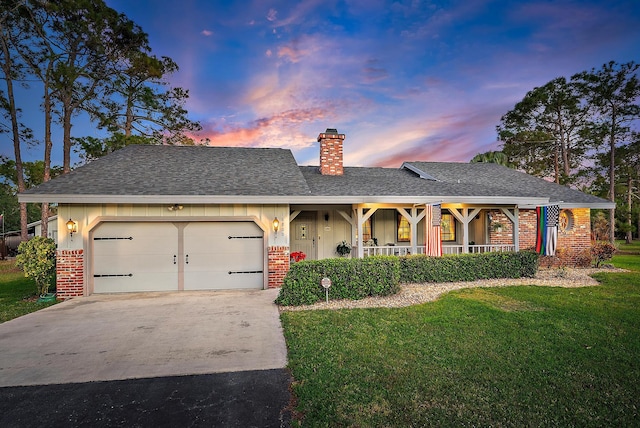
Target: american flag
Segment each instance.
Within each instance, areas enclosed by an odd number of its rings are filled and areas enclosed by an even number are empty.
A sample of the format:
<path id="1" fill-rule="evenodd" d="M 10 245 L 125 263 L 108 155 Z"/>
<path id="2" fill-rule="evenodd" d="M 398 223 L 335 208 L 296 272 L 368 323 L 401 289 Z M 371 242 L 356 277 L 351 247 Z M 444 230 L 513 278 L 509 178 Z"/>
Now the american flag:
<path id="1" fill-rule="evenodd" d="M 558 236 L 558 221 L 560 209 L 558 205 L 550 205 L 538 207 L 536 209 L 538 220 L 538 227 L 536 239 L 536 250 L 539 254 L 547 256 L 555 256 Z"/>
<path id="2" fill-rule="evenodd" d="M 441 229 L 440 227 L 441 209 L 440 205 L 433 205 L 427 204 L 425 210 L 425 255 L 439 257 L 442 255 Z"/>

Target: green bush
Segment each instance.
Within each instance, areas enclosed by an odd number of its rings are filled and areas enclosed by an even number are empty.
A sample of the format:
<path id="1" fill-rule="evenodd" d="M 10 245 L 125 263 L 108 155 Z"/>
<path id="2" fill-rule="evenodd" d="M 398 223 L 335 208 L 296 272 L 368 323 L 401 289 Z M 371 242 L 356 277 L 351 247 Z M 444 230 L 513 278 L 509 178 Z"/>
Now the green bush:
<path id="1" fill-rule="evenodd" d="M 340 258 L 311 261 L 303 261 L 293 264 L 285 279 L 276 303 L 284 306 L 312 304 L 324 299 L 326 294 L 320 283 L 323 277 L 329 277 L 333 281 L 329 293 L 330 299 L 351 299 L 355 300 L 370 296 L 380 296 L 398 293 L 400 283 L 472 281 L 479 279 L 533 277 L 538 269 L 539 255 L 533 252 L 513 252 L 473 254 L 455 256 L 433 257 L 418 255 L 404 257 L 384 256 L 369 257 L 362 259 L 348 259 Z"/>
<path id="2" fill-rule="evenodd" d="M 482 279 L 507 278 L 533 277 L 538 269 L 539 255 L 533 252 L 522 251 L 520 252 L 497 252 L 438 257 L 432 257 L 421 255 L 414 255 L 401 258 L 400 277 L 400 283 L 444 282 L 471 281 Z"/>
<path id="3" fill-rule="evenodd" d="M 37 236 L 28 241 L 20 243 L 16 260 L 17 265 L 22 268 L 26 277 L 32 278 L 35 282 L 38 289 L 39 296 L 48 293 L 49 287 L 55 281 L 56 267 L 56 245 L 53 239 Z"/>
<path id="4" fill-rule="evenodd" d="M 284 280 L 276 303 L 284 306 L 295 305 L 312 304 L 325 298 L 324 288 L 320 284 L 321 278 L 328 277 L 333 281 L 329 293 L 330 299 L 348 299 L 357 300 L 369 296 L 378 296 L 394 294 L 399 290 L 400 266 L 400 259 L 392 256 L 377 256 L 363 259 L 350 259 L 340 258 L 311 261 L 303 261 L 293 264 Z"/>

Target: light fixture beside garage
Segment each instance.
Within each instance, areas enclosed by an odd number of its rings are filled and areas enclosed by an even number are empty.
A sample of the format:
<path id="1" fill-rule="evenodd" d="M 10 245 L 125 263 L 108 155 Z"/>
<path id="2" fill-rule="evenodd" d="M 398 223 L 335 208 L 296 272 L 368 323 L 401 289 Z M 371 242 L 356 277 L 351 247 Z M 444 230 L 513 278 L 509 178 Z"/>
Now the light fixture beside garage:
<path id="1" fill-rule="evenodd" d="M 278 232 L 280 226 L 280 222 L 277 217 L 275 217 L 272 224 L 273 226 L 274 232 Z"/>
<path id="2" fill-rule="evenodd" d="M 70 235 L 71 238 L 75 232 L 76 234 L 77 232 L 77 222 L 75 221 L 70 218 L 66 225 Z"/>
<path id="3" fill-rule="evenodd" d="M 169 212 L 170 211 L 175 211 L 182 210 L 183 208 L 183 206 L 178 204 L 175 204 L 168 207 Z"/>

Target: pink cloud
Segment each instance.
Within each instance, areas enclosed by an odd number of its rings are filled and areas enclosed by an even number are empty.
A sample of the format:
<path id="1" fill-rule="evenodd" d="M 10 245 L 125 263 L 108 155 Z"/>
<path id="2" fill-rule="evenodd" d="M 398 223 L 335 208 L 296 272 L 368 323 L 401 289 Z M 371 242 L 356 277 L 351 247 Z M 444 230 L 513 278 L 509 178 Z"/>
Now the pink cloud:
<path id="1" fill-rule="evenodd" d="M 307 52 L 303 50 L 299 49 L 295 46 L 289 45 L 291 46 L 283 46 L 278 49 L 278 57 L 288 59 L 290 62 L 295 63 L 299 62 L 303 56 L 305 56 Z"/>
<path id="2" fill-rule="evenodd" d="M 208 36 L 212 36 L 213 35 L 213 31 L 207 30 L 206 29 L 202 31 L 201 34 L 208 37 Z"/>
<path id="3" fill-rule="evenodd" d="M 331 112 L 323 108 L 314 107 L 314 108 L 299 109 L 283 111 L 270 116 L 261 118 L 244 125 L 235 123 L 215 122 L 203 124 L 203 130 L 198 133 L 197 139 L 207 138 L 211 140 L 211 145 L 220 146 L 265 147 L 285 147 L 293 149 L 298 149 L 309 147 L 314 141 L 313 137 L 301 129 L 304 124 L 326 121 L 332 116 Z"/>

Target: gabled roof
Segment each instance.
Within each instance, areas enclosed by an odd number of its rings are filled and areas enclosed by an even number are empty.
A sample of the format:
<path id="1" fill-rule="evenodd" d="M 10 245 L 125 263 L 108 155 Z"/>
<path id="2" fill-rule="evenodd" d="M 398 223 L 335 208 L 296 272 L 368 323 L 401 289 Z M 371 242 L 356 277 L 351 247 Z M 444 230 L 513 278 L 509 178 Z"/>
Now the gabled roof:
<path id="1" fill-rule="evenodd" d="M 479 163 L 405 162 L 401 168 L 374 168 L 344 167 L 344 175 L 338 176 L 321 175 L 317 166 L 298 166 L 290 150 L 284 149 L 223 147 L 131 145 L 48 182 L 20 194 L 19 200 L 25 202 L 91 203 L 289 203 L 293 204 L 414 203 L 441 202 L 447 203 L 533 205 L 562 201 L 562 206 L 601 208 L 609 208 L 613 205 L 608 201 L 495 164 Z"/>
<path id="2" fill-rule="evenodd" d="M 67 202 L 75 200 L 74 196 L 82 196 L 95 202 L 115 201 L 124 196 L 140 201 L 167 196 L 171 201 L 178 202 L 203 196 L 264 196 L 279 195 L 286 196 L 307 194 L 309 189 L 290 150 L 286 149 L 190 146 L 130 145 L 78 168 L 69 173 L 22 193 L 24 200 L 31 200 L 30 195 L 56 195 L 48 201 Z"/>

